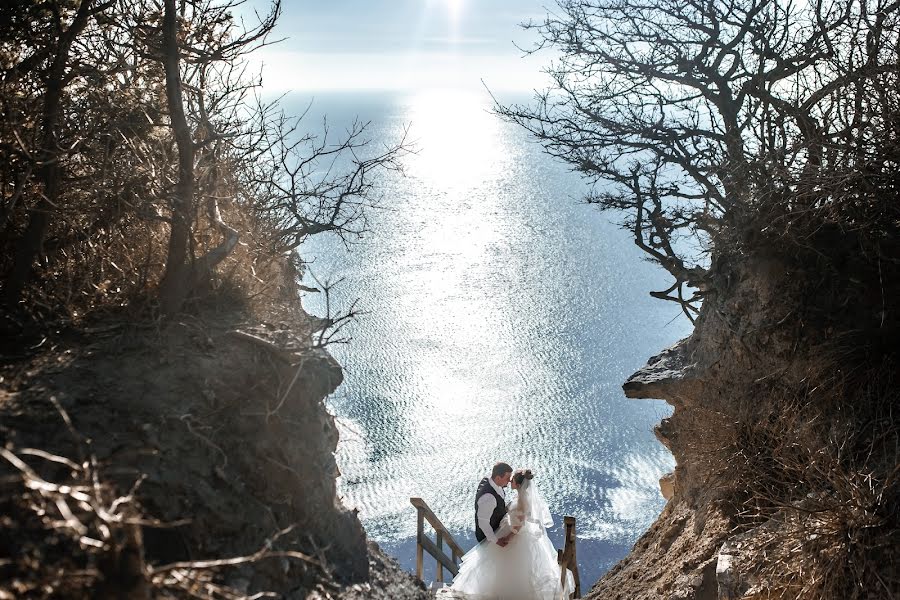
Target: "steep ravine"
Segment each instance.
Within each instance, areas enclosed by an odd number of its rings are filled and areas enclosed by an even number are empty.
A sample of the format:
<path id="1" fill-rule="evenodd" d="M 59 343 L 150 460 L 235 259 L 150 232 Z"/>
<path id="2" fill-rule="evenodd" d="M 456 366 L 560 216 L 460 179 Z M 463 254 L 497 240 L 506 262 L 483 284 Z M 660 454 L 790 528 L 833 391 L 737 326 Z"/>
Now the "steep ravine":
<path id="1" fill-rule="evenodd" d="M 8 459 L 0 462 L 0 598 L 116 598 L 185 597 L 183 583 L 158 574 L 162 565 L 194 564 L 170 571 L 195 577 L 200 585 L 226 585 L 246 595 L 268 590 L 292 599 L 425 599 L 426 591 L 368 540 L 356 514 L 342 506 L 335 492 L 337 429 L 322 400 L 342 382 L 341 369 L 324 349 L 310 347 L 310 319 L 290 301 L 265 323 L 241 311 L 203 310 L 165 324 L 108 317 L 88 323 L 44 328 L 37 336 L 4 337 L 0 385 L 0 431 L 6 447 L 50 484 L 95 486 L 75 478 L 76 463 L 92 465 L 102 498 L 125 498 L 137 481 L 130 516 L 138 526 L 113 530 L 107 549 L 99 553 L 78 540 L 77 524 L 45 501 L 64 488 L 24 487 L 22 473 Z M 896 266 L 883 265 L 884 291 L 852 269 L 814 278 L 795 259 L 763 253 L 729 263 L 721 259 L 712 269 L 715 279 L 690 337 L 650 360 L 623 385 L 629 398 L 665 398 L 675 411 L 658 425 L 657 436 L 675 457 L 677 468 L 660 482 L 669 504 L 629 554 L 585 595 L 593 600 L 760 598 L 888 598 L 899 589 L 898 480 L 884 475 L 896 471 L 896 368 Z M 274 555 L 235 565 L 196 566 L 196 561 L 252 556 L 262 550 Z M 92 536 L 90 511 L 71 505 Z M 870 593 L 872 581 L 885 592 Z"/>

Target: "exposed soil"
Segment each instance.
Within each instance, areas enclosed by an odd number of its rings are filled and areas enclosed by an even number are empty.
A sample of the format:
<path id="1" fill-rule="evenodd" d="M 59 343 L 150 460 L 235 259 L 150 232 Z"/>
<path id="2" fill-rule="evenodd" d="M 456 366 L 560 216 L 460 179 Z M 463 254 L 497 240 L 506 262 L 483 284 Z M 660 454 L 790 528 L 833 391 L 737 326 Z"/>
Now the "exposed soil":
<path id="1" fill-rule="evenodd" d="M 426 598 L 425 589 L 368 541 L 358 518 L 336 501 L 334 451 L 337 441 L 336 427 L 322 400 L 342 382 L 341 369 L 325 350 L 310 347 L 308 324 L 300 310 L 278 324 L 245 323 L 239 314 L 214 312 L 198 317 L 186 317 L 163 326 L 109 319 L 76 328 L 68 327 L 4 340 L 0 382 L 0 431 L 6 447 L 48 483 L 74 483 L 73 469 L 26 450 L 32 447 L 81 464 L 94 458 L 104 495 L 124 497 L 138 481 L 133 512 L 142 522 L 136 544 L 143 557 L 137 578 L 166 563 L 250 556 L 264 548 L 283 555 L 209 569 L 187 569 L 183 572 L 248 595 L 270 590 L 285 598 Z M 111 566 L 58 519 L 36 509 L 35 491 L 24 490 L 22 473 L 5 460 L 0 464 L 0 580 L 0 598 L 97 597 L 124 569 L 122 561 Z M 188 597 L 180 585 L 138 585 L 133 582 L 120 588 L 119 598 L 147 593 L 151 597 Z M 63 412 L 71 419 L 71 431 L 63 419 Z"/>

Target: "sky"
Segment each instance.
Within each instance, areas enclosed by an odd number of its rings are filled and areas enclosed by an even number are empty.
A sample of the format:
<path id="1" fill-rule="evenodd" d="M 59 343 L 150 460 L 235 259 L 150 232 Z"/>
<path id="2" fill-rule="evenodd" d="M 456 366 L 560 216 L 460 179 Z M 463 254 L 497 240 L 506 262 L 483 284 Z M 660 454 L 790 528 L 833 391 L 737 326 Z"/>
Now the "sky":
<path id="1" fill-rule="evenodd" d="M 267 91 L 308 90 L 417 90 L 432 88 L 483 89 L 482 80 L 492 91 L 527 91 L 544 87 L 546 77 L 540 71 L 549 61 L 547 54 L 523 57 L 523 49 L 532 47 L 537 38 L 533 32 L 524 31 L 519 25 L 529 19 L 542 21 L 554 0 L 284 0 L 282 17 L 272 39 L 285 38 L 280 43 L 260 49 L 253 58 L 263 69 L 264 85 Z M 261 0 L 253 0 L 244 6 L 243 11 L 264 10 L 268 3 Z"/>

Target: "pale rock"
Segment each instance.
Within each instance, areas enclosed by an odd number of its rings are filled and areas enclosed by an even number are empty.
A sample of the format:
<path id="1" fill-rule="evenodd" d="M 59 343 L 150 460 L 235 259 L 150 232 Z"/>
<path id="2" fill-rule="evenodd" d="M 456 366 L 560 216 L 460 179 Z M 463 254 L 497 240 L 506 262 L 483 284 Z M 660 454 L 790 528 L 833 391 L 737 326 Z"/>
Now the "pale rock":
<path id="1" fill-rule="evenodd" d="M 739 597 L 734 595 L 735 591 L 733 567 L 733 555 L 726 551 L 729 545 L 726 541 L 718 555 L 716 571 L 716 578 L 718 585 L 718 600 L 731 600 Z"/>
<path id="2" fill-rule="evenodd" d="M 638 399 L 663 399 L 675 402 L 681 398 L 696 382 L 692 374 L 694 366 L 689 356 L 688 339 L 679 342 L 650 359 L 645 366 L 633 374 L 629 378 L 623 385 L 623 389 L 627 397 Z"/>
<path id="3" fill-rule="evenodd" d="M 675 492 L 675 474 L 671 472 L 662 476 L 659 480 L 660 490 L 665 500 L 671 500 Z"/>

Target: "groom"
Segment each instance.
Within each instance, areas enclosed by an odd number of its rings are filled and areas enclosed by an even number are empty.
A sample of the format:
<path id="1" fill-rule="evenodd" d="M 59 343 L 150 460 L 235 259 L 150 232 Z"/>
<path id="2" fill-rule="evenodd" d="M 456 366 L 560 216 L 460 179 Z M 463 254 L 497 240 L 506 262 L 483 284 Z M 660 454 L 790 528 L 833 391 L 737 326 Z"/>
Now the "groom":
<path id="1" fill-rule="evenodd" d="M 501 547 L 505 547 L 508 543 L 511 536 L 507 535 L 498 538 L 497 532 L 508 510 L 506 501 L 504 488 L 509 484 L 513 470 L 511 466 L 503 462 L 499 462 L 494 465 L 490 477 L 483 478 L 478 486 L 475 497 L 475 538 L 480 543 L 486 539 L 490 543 L 494 543 Z"/>

